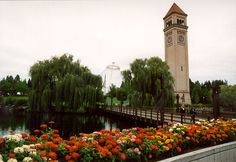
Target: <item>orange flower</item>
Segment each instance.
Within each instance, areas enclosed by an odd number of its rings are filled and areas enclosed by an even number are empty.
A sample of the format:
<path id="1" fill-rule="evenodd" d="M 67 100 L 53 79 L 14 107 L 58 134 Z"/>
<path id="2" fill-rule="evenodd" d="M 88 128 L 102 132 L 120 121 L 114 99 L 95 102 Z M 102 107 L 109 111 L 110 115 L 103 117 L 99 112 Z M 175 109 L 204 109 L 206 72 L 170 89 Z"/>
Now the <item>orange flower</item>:
<path id="1" fill-rule="evenodd" d="M 49 138 L 49 135 L 47 134 L 43 134 L 39 137 L 46 140 L 50 139 Z"/>
<path id="2" fill-rule="evenodd" d="M 57 156 L 58 155 L 54 152 L 49 152 L 48 155 L 48 157 L 54 160 L 56 160 Z"/>
<path id="3" fill-rule="evenodd" d="M 41 124 L 40 127 L 42 129 L 46 129 L 48 126 L 45 124 Z"/>
<path id="4" fill-rule="evenodd" d="M 150 145 L 150 146 L 152 149 L 157 151 L 158 150 L 158 146 L 151 144 Z"/>
<path id="5" fill-rule="evenodd" d="M 46 153 L 47 153 L 44 149 L 42 152 L 41 150 L 39 154 L 40 156 L 41 157 L 46 157 Z"/>
<path id="6" fill-rule="evenodd" d="M 53 133 L 57 133 L 58 135 L 59 132 L 60 131 L 55 129 L 54 128 Z"/>
<path id="7" fill-rule="evenodd" d="M 71 159 L 71 156 L 70 155 L 66 155 L 65 158 L 67 161 Z"/>
<path id="8" fill-rule="evenodd" d="M 39 133 L 41 131 L 37 129 L 33 131 L 35 132 L 33 133 Z"/>
<path id="9" fill-rule="evenodd" d="M 71 157 L 74 159 L 78 159 L 80 155 L 78 153 L 74 152 L 71 154 Z"/>
<path id="10" fill-rule="evenodd" d="M 37 140 L 35 136 L 31 135 L 28 137 L 29 141 L 34 142 L 38 141 Z"/>
<path id="11" fill-rule="evenodd" d="M 56 138 L 61 136 L 58 134 L 53 134 L 53 138 Z"/>

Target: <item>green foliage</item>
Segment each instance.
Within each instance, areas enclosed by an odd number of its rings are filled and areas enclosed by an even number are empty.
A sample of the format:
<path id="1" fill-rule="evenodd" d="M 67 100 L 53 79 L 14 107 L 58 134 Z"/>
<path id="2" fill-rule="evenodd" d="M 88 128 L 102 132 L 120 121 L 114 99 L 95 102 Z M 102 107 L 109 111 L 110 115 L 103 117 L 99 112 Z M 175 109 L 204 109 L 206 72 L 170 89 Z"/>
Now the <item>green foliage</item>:
<path id="1" fill-rule="evenodd" d="M 190 79 L 190 92 L 191 96 L 192 104 L 198 104 L 200 103 L 206 105 L 211 105 L 212 103 L 212 87 L 216 85 L 227 85 L 227 81 L 219 80 L 210 81 L 206 81 L 203 83 L 198 82 L 200 81 L 192 82 Z"/>
<path id="2" fill-rule="evenodd" d="M 236 85 L 231 86 L 223 85 L 221 86 L 220 101 L 221 106 L 222 106 L 227 109 L 231 111 L 235 111 L 236 113 Z"/>
<path id="3" fill-rule="evenodd" d="M 121 108 L 123 106 L 123 102 L 127 99 L 127 91 L 126 93 L 125 89 L 121 88 L 118 88 L 116 94 L 117 98 L 121 103 Z"/>
<path id="4" fill-rule="evenodd" d="M 164 94 L 165 101 L 165 105 L 169 105 L 167 106 L 173 105 L 174 101 L 174 96 L 173 83 L 174 81 L 169 71 L 169 69 L 168 65 L 159 58 L 157 57 L 153 57 L 149 59 L 136 59 L 135 61 L 130 64 L 130 70 L 126 70 L 122 72 L 123 77 L 123 81 L 121 87 L 125 89 L 128 94 L 128 97 L 132 106 L 146 106 L 157 105 L 159 101 L 159 97 L 163 94 Z"/>
<path id="5" fill-rule="evenodd" d="M 4 102 L 4 97 L 2 96 L 0 96 L 0 104 L 3 104 Z"/>
<path id="6" fill-rule="evenodd" d="M 110 97 L 111 101 L 111 106 L 113 106 L 113 98 L 116 97 L 117 91 L 117 89 L 115 85 L 113 84 L 111 84 L 109 91 L 107 95 Z"/>
<path id="7" fill-rule="evenodd" d="M 27 95 L 29 91 L 29 88 L 27 83 L 26 80 L 21 80 L 19 75 L 16 75 L 15 79 L 14 77 L 10 75 L 5 78 L 3 78 L 0 82 L 0 93 L 2 93 L 2 95 L 7 96 L 14 96 L 18 94 L 23 95 Z"/>
<path id="8" fill-rule="evenodd" d="M 4 100 L 4 104 L 7 105 L 11 105 L 20 106 L 24 105 L 24 106 L 28 105 L 28 97 L 26 96 L 7 96 L 9 97 L 5 97 Z"/>
<path id="9" fill-rule="evenodd" d="M 96 75 L 92 74 L 88 68 L 80 65 L 79 61 L 73 62 L 73 56 L 64 54 L 60 57 L 54 57 L 49 60 L 41 61 L 35 64 L 31 67 L 30 71 L 32 90 L 30 94 L 30 104 L 31 110 L 36 111 L 47 111 L 68 112 L 76 112 L 91 111 L 95 108 L 96 104 L 102 97 L 102 81 L 101 77 Z"/>

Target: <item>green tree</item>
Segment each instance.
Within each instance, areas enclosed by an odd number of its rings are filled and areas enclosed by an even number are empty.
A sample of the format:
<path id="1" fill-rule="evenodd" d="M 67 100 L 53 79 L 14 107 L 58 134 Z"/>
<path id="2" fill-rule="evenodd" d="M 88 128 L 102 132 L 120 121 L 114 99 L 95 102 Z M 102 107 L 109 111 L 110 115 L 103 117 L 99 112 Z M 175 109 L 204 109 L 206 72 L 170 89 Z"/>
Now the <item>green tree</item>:
<path id="1" fill-rule="evenodd" d="M 156 105 L 158 104 L 161 95 L 164 95 L 165 100 L 165 105 L 173 105 L 174 101 L 173 81 L 174 81 L 169 71 L 169 69 L 168 65 L 159 58 L 157 57 L 153 57 L 149 59 L 137 59 L 133 62 L 130 65 L 130 70 L 122 71 L 124 87 L 126 87 L 130 88 L 128 96 L 129 95 L 136 96 L 135 98 L 140 98 L 140 106 L 142 106 L 146 103 L 150 104 L 153 103 L 154 102 L 145 102 L 143 101 L 153 100 Z M 150 100 L 150 96 L 151 94 L 151 98 Z M 132 98 L 134 99 L 134 97 L 130 97 Z M 124 89 L 127 90 L 127 88 Z"/>
<path id="2" fill-rule="evenodd" d="M 81 65 L 79 61 L 73 61 L 73 56 L 65 54 L 60 57 L 54 57 L 49 60 L 41 61 L 34 64 L 30 69 L 31 82 L 32 90 L 30 94 L 30 106 L 32 111 L 47 111 L 70 112 L 77 112 L 92 111 L 96 106 L 96 102 L 102 97 L 97 95 L 102 95 L 102 81 L 101 77 L 93 74 L 90 71 L 87 67 Z"/>
<path id="3" fill-rule="evenodd" d="M 236 85 L 226 86 L 228 85 L 222 85 L 221 88 L 220 99 L 220 103 L 222 107 L 227 109 L 228 110 L 236 112 Z"/>
<path id="4" fill-rule="evenodd" d="M 21 80 L 19 75 L 16 75 L 15 78 L 12 76 L 7 76 L 7 77 L 2 79 L 0 82 L 0 89 L 1 93 L 5 96 L 14 96 L 18 94 L 19 93 L 21 95 L 27 95 L 29 91 L 29 88 L 26 82 L 26 80 Z"/>
<path id="5" fill-rule="evenodd" d="M 117 99 L 121 102 L 120 103 L 121 111 L 122 111 L 123 104 L 124 102 L 127 98 L 127 92 L 122 88 L 118 88 L 116 94 Z"/>
<path id="6" fill-rule="evenodd" d="M 116 97 L 117 91 L 117 89 L 115 85 L 113 84 L 112 83 L 109 89 L 108 96 L 110 97 L 111 101 L 111 108 L 113 105 L 113 98 Z"/>

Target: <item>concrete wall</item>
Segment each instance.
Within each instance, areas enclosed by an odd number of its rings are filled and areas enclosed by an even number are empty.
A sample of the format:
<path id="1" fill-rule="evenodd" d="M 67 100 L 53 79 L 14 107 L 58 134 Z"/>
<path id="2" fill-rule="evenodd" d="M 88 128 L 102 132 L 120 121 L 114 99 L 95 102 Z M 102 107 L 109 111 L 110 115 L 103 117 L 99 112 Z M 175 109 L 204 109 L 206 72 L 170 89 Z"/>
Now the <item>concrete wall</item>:
<path id="1" fill-rule="evenodd" d="M 236 141 L 232 142 L 230 142 L 228 143 L 202 149 L 184 154 L 180 155 L 160 161 L 161 162 L 236 162 Z"/>

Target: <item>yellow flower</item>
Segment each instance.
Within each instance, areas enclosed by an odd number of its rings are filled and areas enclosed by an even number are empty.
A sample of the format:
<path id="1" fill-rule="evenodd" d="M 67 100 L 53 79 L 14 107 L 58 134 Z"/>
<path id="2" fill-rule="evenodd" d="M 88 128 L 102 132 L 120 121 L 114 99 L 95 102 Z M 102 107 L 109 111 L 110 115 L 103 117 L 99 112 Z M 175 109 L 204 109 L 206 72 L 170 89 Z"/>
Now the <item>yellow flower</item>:
<path id="1" fill-rule="evenodd" d="M 160 141 L 158 141 L 159 146 L 160 145 L 162 145 L 164 144 Z"/>
<path id="2" fill-rule="evenodd" d="M 169 140 L 168 138 L 165 142 L 165 144 L 167 144 L 171 142 L 170 138 Z"/>

